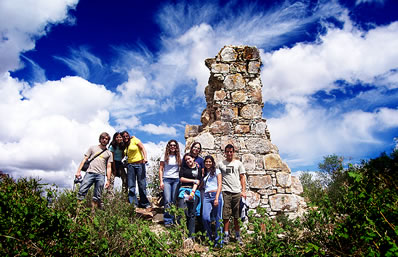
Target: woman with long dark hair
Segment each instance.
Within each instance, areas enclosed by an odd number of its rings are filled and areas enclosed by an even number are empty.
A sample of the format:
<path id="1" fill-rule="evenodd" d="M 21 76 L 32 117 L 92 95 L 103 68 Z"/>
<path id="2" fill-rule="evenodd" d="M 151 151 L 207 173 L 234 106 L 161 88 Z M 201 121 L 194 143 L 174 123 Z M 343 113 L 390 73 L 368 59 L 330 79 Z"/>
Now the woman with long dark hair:
<path id="1" fill-rule="evenodd" d="M 123 155 L 124 148 L 125 148 L 122 136 L 120 132 L 116 132 L 113 136 L 112 142 L 111 143 L 109 149 L 113 154 L 112 170 L 111 179 L 110 183 L 109 190 L 113 191 L 114 181 L 115 177 L 120 177 L 122 181 L 122 188 L 123 192 L 127 192 L 128 187 L 127 186 L 127 174 L 124 168 L 122 163 Z"/>
<path id="2" fill-rule="evenodd" d="M 203 209 L 202 218 L 204 227 L 206 231 L 208 237 L 210 241 L 214 241 L 215 243 L 219 245 L 222 233 L 221 224 L 222 214 L 223 200 L 221 191 L 222 189 L 222 176 L 220 170 L 215 168 L 215 162 L 213 157 L 209 155 L 205 157 L 204 161 L 205 169 L 204 167 L 203 190 L 204 191 L 203 198 Z M 211 222 L 215 220 L 215 232 L 211 228 Z"/>
<path id="3" fill-rule="evenodd" d="M 176 203 L 176 197 L 179 181 L 179 167 L 181 164 L 181 157 L 180 152 L 179 145 L 176 140 L 172 139 L 167 143 L 165 151 L 160 160 L 159 172 L 160 186 L 161 190 L 163 190 L 165 211 L 164 214 L 164 223 L 166 227 L 171 226 L 174 222 L 174 217 L 167 212 L 171 205 Z"/>
<path id="4" fill-rule="evenodd" d="M 195 161 L 195 157 L 192 153 L 188 153 L 184 155 L 185 166 L 183 163 L 179 171 L 180 183 L 181 185 L 179 190 L 178 201 L 178 207 L 185 209 L 185 213 L 187 220 L 187 225 L 189 233 L 189 237 L 191 238 L 195 232 L 196 208 L 200 200 L 200 195 L 197 191 L 199 185 L 200 185 L 202 177 L 202 173 L 200 169 Z"/>

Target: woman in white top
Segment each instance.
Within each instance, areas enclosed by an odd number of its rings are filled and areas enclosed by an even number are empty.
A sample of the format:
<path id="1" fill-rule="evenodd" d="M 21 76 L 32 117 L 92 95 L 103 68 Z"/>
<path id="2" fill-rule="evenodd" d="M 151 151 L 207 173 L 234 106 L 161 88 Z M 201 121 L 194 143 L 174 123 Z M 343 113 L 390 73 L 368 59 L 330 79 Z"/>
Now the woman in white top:
<path id="1" fill-rule="evenodd" d="M 161 157 L 159 171 L 160 185 L 161 191 L 163 189 L 165 210 L 164 215 L 164 223 L 166 227 L 173 225 L 174 221 L 174 217 L 167 212 L 167 210 L 171 205 L 176 203 L 176 199 L 179 182 L 179 167 L 181 164 L 181 158 L 179 146 L 176 140 L 173 139 L 168 142 L 163 156 Z"/>
<path id="2" fill-rule="evenodd" d="M 215 162 L 213 156 L 206 156 L 204 160 L 204 172 L 205 176 L 203 179 L 204 196 L 203 199 L 203 209 L 202 218 L 204 227 L 207 233 L 207 235 L 210 241 L 214 241 L 216 245 L 221 243 L 221 239 L 220 235 L 222 234 L 221 225 L 223 203 L 222 192 L 221 194 L 222 184 L 222 176 L 220 170 L 215 168 Z M 215 231 L 211 230 L 211 224 L 212 220 L 216 222 Z"/>

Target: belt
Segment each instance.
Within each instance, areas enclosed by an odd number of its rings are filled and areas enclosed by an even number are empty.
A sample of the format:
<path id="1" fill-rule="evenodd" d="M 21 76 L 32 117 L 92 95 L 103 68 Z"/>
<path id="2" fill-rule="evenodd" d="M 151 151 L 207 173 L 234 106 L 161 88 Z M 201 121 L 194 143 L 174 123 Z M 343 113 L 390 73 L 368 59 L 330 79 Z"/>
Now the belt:
<path id="1" fill-rule="evenodd" d="M 212 192 L 208 192 L 204 193 L 205 198 L 206 197 L 209 197 L 216 196 L 216 191 L 210 191 Z"/>

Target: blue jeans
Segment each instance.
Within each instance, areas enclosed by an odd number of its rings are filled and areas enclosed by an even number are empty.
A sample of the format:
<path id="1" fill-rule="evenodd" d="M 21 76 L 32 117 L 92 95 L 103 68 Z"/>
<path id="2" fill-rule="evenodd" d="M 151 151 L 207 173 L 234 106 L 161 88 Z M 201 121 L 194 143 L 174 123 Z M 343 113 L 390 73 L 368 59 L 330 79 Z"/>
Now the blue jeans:
<path id="1" fill-rule="evenodd" d="M 164 216 L 164 224 L 173 224 L 174 218 L 174 216 L 170 215 L 167 211 L 171 206 L 172 204 L 176 204 L 177 192 L 179 182 L 179 178 L 163 178 L 164 188 L 163 192 L 164 198 L 164 205 L 165 209 Z"/>
<path id="2" fill-rule="evenodd" d="M 135 206 L 144 208 L 151 205 L 147 197 L 146 186 L 146 173 L 145 164 L 131 164 L 129 163 L 127 167 L 127 178 L 129 190 L 128 195 L 129 202 L 132 204 L 135 204 Z M 136 194 L 136 182 L 138 182 L 138 187 L 140 200 L 138 202 Z"/>
<path id="3" fill-rule="evenodd" d="M 215 240 L 215 242 L 219 241 L 220 237 L 221 234 L 222 236 L 221 223 L 222 217 L 223 201 L 222 194 L 220 193 L 218 201 L 218 206 L 214 206 L 214 201 L 216 196 L 216 192 L 211 192 L 209 193 L 204 193 L 203 204 L 203 211 L 202 215 L 203 223 L 205 229 L 207 233 L 208 238 L 212 241 Z M 211 221 L 215 221 L 216 225 L 215 226 L 215 235 L 213 235 L 214 233 L 211 228 Z"/>
<path id="4" fill-rule="evenodd" d="M 180 208 L 184 208 L 184 210 L 186 218 L 186 223 L 188 230 L 188 237 L 192 237 L 195 232 L 196 209 L 200 199 L 195 194 L 194 200 L 190 201 L 186 201 L 185 202 L 183 198 L 178 198 L 178 207 Z"/>
<path id="5" fill-rule="evenodd" d="M 78 198 L 79 200 L 83 200 L 92 184 L 95 184 L 93 197 L 93 201 L 100 203 L 101 201 L 102 192 L 104 187 L 105 181 L 105 176 L 100 174 L 88 172 L 89 173 L 86 173 L 83 179 L 82 184 L 79 190 L 77 199 Z"/>

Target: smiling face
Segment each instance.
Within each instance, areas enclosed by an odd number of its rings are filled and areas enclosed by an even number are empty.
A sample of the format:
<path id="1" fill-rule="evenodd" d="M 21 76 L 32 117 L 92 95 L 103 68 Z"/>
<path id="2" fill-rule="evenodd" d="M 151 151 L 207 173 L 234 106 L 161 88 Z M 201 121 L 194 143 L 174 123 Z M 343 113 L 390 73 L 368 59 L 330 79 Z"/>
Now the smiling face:
<path id="1" fill-rule="evenodd" d="M 122 138 L 123 136 L 123 140 L 126 144 L 129 140 L 130 138 L 130 135 L 127 133 L 123 133 Z"/>
<path id="2" fill-rule="evenodd" d="M 210 169 L 212 167 L 213 163 L 211 159 L 209 158 L 210 159 L 206 159 L 204 165 L 205 163 L 205 168 L 208 169 Z"/>
<path id="3" fill-rule="evenodd" d="M 167 145 L 169 146 L 169 150 L 171 153 L 175 153 L 177 148 L 177 146 L 176 142 L 172 141 Z"/>
<path id="4" fill-rule="evenodd" d="M 185 156 L 185 161 L 188 167 L 193 168 L 195 167 L 195 163 L 194 158 L 188 155 Z"/>
<path id="5" fill-rule="evenodd" d="M 191 150 L 192 154 L 195 154 L 193 155 L 198 156 L 201 151 L 201 147 L 200 143 L 197 142 L 193 144 Z"/>
<path id="6" fill-rule="evenodd" d="M 234 148 L 226 148 L 225 151 L 226 160 L 229 162 L 231 162 L 233 160 L 234 156 Z"/>
<path id="7" fill-rule="evenodd" d="M 118 134 L 115 139 L 118 144 L 122 143 L 123 141 L 123 137 L 119 134 Z"/>

